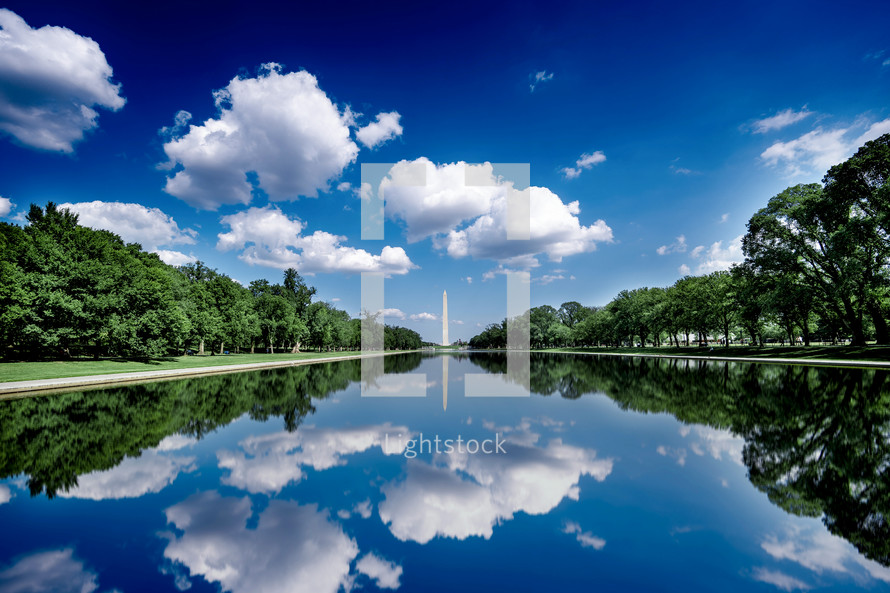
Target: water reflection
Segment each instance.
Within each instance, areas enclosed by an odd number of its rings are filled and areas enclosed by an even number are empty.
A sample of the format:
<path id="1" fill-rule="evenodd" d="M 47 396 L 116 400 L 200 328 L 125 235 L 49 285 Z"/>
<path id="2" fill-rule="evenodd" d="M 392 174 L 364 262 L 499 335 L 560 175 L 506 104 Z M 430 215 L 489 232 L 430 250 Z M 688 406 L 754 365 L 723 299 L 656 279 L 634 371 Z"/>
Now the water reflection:
<path id="1" fill-rule="evenodd" d="M 505 453 L 475 454 L 457 450 L 436 456 L 432 463 L 414 460 L 408 462 L 404 479 L 386 484 L 382 490 L 386 498 L 379 506 L 380 517 L 397 539 L 426 543 L 438 535 L 461 540 L 471 536 L 491 537 L 493 526 L 514 516 L 518 512 L 534 515 L 547 514 L 564 499 L 578 500 L 580 477 L 589 475 L 601 482 L 612 472 L 613 459 L 598 459 L 596 451 L 565 444 L 557 437 L 542 446 L 536 445 L 541 435 L 531 431 L 527 423 L 506 438 Z"/>
<path id="2" fill-rule="evenodd" d="M 552 517 L 551 531 L 526 534 L 549 541 L 567 555 L 566 545 L 602 558 L 628 542 L 598 514 L 567 513 L 586 499 L 662 496 L 660 479 L 689 480 L 689 491 L 702 487 L 694 472 L 705 462 L 724 463 L 715 492 L 733 496 L 727 474 L 740 485 L 747 470 L 752 494 L 789 514 L 750 538 L 760 557 L 742 568 L 747 578 L 789 591 L 814 586 L 809 574 L 848 578 L 857 583 L 890 582 L 890 532 L 886 520 L 890 497 L 890 385 L 885 371 L 571 355 L 532 354 L 527 376 L 531 399 L 468 398 L 464 378 L 474 373 L 505 374 L 509 365 L 505 354 L 449 354 L 444 362 L 416 353 L 382 358 L 374 377 L 364 377 L 359 360 L 0 402 L 0 480 L 25 474 L 31 496 L 120 504 L 160 494 L 170 495 L 146 515 L 167 518 L 150 532 L 164 531 L 162 572 L 183 587 L 200 576 L 230 591 L 349 590 L 355 583 L 393 589 L 411 582 L 409 547 L 390 554 L 391 545 L 428 547 L 432 541 L 493 544 L 496 534 L 527 518 Z M 62 540 L 33 546 L 26 555 L 0 561 L 0 587 L 38 560 L 88 589 L 96 579 L 95 562 Z M 505 440 L 508 454 L 429 453 L 408 459 L 408 441 L 434 432 Z M 427 399 L 362 399 L 359 384 L 370 379 L 380 385 L 425 373 Z M 592 415 L 590 403 L 604 399 L 588 394 L 606 394 L 620 409 L 647 414 L 623 414 L 618 428 Z M 644 422 L 666 413 L 681 421 L 648 442 Z M 0 512 L 25 502 L 11 481 L 0 485 Z M 689 523 L 672 523 L 671 537 L 691 538 L 695 531 Z M 667 498 L 661 511 L 668 515 L 679 501 Z M 651 456 L 644 472 L 641 441 Z M 629 523 L 620 527 L 632 534 L 643 527 Z"/>

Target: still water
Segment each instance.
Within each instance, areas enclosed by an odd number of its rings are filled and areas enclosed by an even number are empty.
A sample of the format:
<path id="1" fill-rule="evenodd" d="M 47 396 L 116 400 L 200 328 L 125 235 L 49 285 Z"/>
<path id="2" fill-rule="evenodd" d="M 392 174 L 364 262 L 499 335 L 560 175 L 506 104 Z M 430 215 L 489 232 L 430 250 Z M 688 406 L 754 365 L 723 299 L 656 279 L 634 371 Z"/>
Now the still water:
<path id="1" fill-rule="evenodd" d="M 532 355 L 528 397 L 470 397 L 467 381 L 506 371 L 504 354 L 386 356 L 377 376 L 364 379 L 358 360 L 0 402 L 0 592 L 40 592 L 231 591 L 235 593 L 370 591 L 879 591 L 890 590 L 890 382 L 886 371 L 545 354 Z"/>

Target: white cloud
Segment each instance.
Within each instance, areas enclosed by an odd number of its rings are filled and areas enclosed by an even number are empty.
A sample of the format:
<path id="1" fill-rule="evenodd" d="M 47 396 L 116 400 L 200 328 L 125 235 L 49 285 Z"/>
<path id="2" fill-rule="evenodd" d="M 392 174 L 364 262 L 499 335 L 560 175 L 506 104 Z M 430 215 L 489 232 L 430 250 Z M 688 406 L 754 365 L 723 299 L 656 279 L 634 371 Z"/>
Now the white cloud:
<path id="1" fill-rule="evenodd" d="M 81 36 L 64 27 L 47 25 L 33 30 L 18 14 L 6 9 L 0 9 L 0 130 L 9 134 L 24 145 L 34 148 L 69 153 L 73 151 L 73 143 L 83 139 L 85 132 L 97 126 L 98 114 L 94 106 L 116 111 L 124 107 L 125 99 L 119 95 L 120 85 L 111 83 L 112 70 L 98 44 L 90 38 Z"/>
<path id="2" fill-rule="evenodd" d="M 412 314 L 410 317 L 411 320 L 418 321 L 434 321 L 438 319 L 438 316 L 434 314 L 426 312 L 424 312 L 417 314 Z"/>
<path id="3" fill-rule="evenodd" d="M 468 284 L 472 284 L 473 280 L 473 278 L 469 276 L 464 279 Z"/>
<path id="4" fill-rule="evenodd" d="M 588 532 L 584 532 L 578 523 L 567 521 L 563 528 L 563 532 L 569 534 L 574 534 L 578 542 L 584 547 L 589 547 L 599 551 L 605 547 L 606 543 L 604 539 L 597 537 Z"/>
<path id="5" fill-rule="evenodd" d="M 372 514 L 372 508 L 370 498 L 357 504 L 353 507 L 352 512 L 360 516 L 361 518 L 366 519 L 370 518 Z"/>
<path id="6" fill-rule="evenodd" d="M 0 571 L 0 591 L 7 593 L 91 593 L 98 589 L 97 576 L 94 572 L 87 570 L 81 561 L 74 559 L 72 547 L 63 549 L 39 552 L 22 557 L 12 565 Z"/>
<path id="7" fill-rule="evenodd" d="M 224 591 L 235 593 L 336 593 L 341 587 L 348 591 L 351 583 L 350 564 L 358 554 L 357 543 L 313 504 L 304 506 L 291 501 L 272 500 L 258 516 L 256 527 L 250 530 L 246 524 L 253 514 L 249 498 L 225 498 L 212 491 L 197 494 L 165 510 L 167 521 L 181 531 L 181 535 L 163 534 L 169 541 L 164 551 L 164 557 L 188 568 L 193 576 L 201 575 L 209 581 L 219 583 Z"/>
<path id="8" fill-rule="evenodd" d="M 78 485 L 66 492 L 59 492 L 58 496 L 65 498 L 73 498 L 93 500 L 108 500 L 130 498 L 137 498 L 147 493 L 157 493 L 169 485 L 183 472 L 190 472 L 194 470 L 194 457 L 178 457 L 159 454 L 160 449 L 147 449 L 138 458 L 127 457 L 118 465 L 108 470 L 92 472 L 78 477 Z"/>
<path id="9" fill-rule="evenodd" d="M 864 127 L 862 122 L 847 128 L 840 127 L 827 130 L 819 127 L 793 140 L 786 142 L 776 142 L 766 149 L 760 156 L 770 166 L 784 165 L 784 171 L 790 178 L 803 175 L 822 174 L 830 167 L 843 161 L 854 153 L 860 146 L 890 131 L 890 118 L 870 124 L 860 135 L 855 135 L 855 129 Z"/>
<path id="10" fill-rule="evenodd" d="M 379 311 L 385 318 L 393 318 L 403 320 L 406 318 L 406 314 L 398 308 L 386 308 Z"/>
<path id="11" fill-rule="evenodd" d="M 10 199 L 0 196 L 0 217 L 4 217 L 8 216 L 14 207 L 14 205 Z"/>
<path id="12" fill-rule="evenodd" d="M 742 262 L 744 259 L 744 255 L 742 251 L 742 243 L 743 235 L 740 235 L 730 241 L 726 248 L 723 247 L 723 241 L 716 241 L 708 248 L 702 246 L 698 246 L 691 251 L 691 257 L 695 259 L 701 259 L 696 271 L 697 274 L 706 274 L 714 271 L 723 270 L 728 270 L 733 264 Z"/>
<path id="13" fill-rule="evenodd" d="M 730 215 L 728 214 L 730 213 L 725 213 L 721 215 L 719 222 L 720 223 L 724 223 L 728 221 Z"/>
<path id="14" fill-rule="evenodd" d="M 602 151 L 596 151 L 592 153 L 584 153 L 576 160 L 575 167 L 564 167 L 561 171 L 567 179 L 572 179 L 577 178 L 581 174 L 583 170 L 589 170 L 595 165 L 606 161 L 606 157 Z"/>
<path id="15" fill-rule="evenodd" d="M 80 225 L 96 229 L 103 229 L 116 233 L 126 242 L 139 243 L 145 250 L 152 251 L 163 245 L 186 244 L 194 244 L 197 233 L 194 229 L 180 229 L 174 219 L 157 208 L 149 208 L 140 204 L 133 203 L 93 201 L 89 202 L 60 204 L 58 208 L 66 208 L 77 214 Z"/>
<path id="16" fill-rule="evenodd" d="M 715 460 L 722 460 L 724 454 L 738 465 L 743 465 L 743 458 L 744 438 L 733 435 L 730 431 L 717 429 L 709 427 L 695 426 L 694 436 L 699 440 L 692 443 L 690 447 L 696 455 L 703 456 L 707 451 Z"/>
<path id="17" fill-rule="evenodd" d="M 197 257 L 190 254 L 188 255 L 178 251 L 157 249 L 152 252 L 155 253 L 159 256 L 162 261 L 172 266 L 180 266 L 198 261 Z"/>
<path id="18" fill-rule="evenodd" d="M 164 191 L 199 209 L 215 210 L 222 204 L 248 204 L 251 200 L 252 186 L 247 174 L 255 174 L 255 184 L 273 200 L 295 199 L 300 196 L 316 197 L 319 191 L 326 191 L 330 182 L 340 176 L 343 170 L 356 159 L 358 148 L 351 138 L 352 113 L 347 109 L 340 110 L 319 87 L 316 77 L 304 71 L 282 74 L 281 65 L 270 63 L 262 65 L 256 78 L 235 77 L 225 88 L 213 93 L 218 115 L 199 125 L 190 125 L 187 134 L 169 139 L 163 146 L 169 162 L 162 166 L 176 171 L 168 178 Z"/>
<path id="19" fill-rule="evenodd" d="M 221 224 L 231 227 L 229 232 L 219 234 L 216 248 L 221 251 L 242 250 L 239 259 L 251 265 L 260 265 L 281 269 L 292 267 L 305 274 L 340 272 L 344 273 L 381 272 L 387 275 L 402 275 L 417 267 L 409 258 L 402 247 L 384 246 L 378 256 L 364 250 L 341 245 L 347 238 L 318 230 L 310 235 L 302 235 L 305 224 L 284 214 L 277 206 L 270 205 L 263 208 L 253 207 L 235 214 L 224 216 L 220 219 Z"/>
<path id="20" fill-rule="evenodd" d="M 398 589 L 400 586 L 400 578 L 403 571 L 402 567 L 394 563 L 381 558 L 373 553 L 368 553 L 359 560 L 356 566 L 356 570 L 372 579 L 377 587 L 381 589 Z"/>
<path id="21" fill-rule="evenodd" d="M 449 320 L 451 324 L 460 325 L 464 325 L 464 321 L 456 319 Z"/>
<path id="22" fill-rule="evenodd" d="M 166 437 L 159 443 L 155 450 L 160 451 L 176 451 L 184 448 L 194 446 L 197 442 L 196 438 L 178 434 L 174 434 Z"/>
<path id="23" fill-rule="evenodd" d="M 537 283 L 541 285 L 546 285 L 553 282 L 557 280 L 562 280 L 566 277 L 562 274 L 546 274 L 539 277 L 533 279 L 533 282 Z"/>
<path id="24" fill-rule="evenodd" d="M 681 235 L 677 237 L 675 242 L 669 245 L 663 245 L 656 249 L 656 253 L 659 255 L 665 255 L 673 253 L 684 253 L 687 249 L 686 239 L 684 235 Z"/>
<path id="25" fill-rule="evenodd" d="M 0 483 L 0 504 L 4 504 L 9 502 L 13 496 L 9 487 Z"/>
<path id="26" fill-rule="evenodd" d="M 676 174 L 685 175 L 699 175 L 700 173 L 685 167 L 679 167 L 675 165 L 670 165 L 670 169 Z"/>
<path id="27" fill-rule="evenodd" d="M 783 536 L 767 535 L 760 546 L 771 556 L 777 560 L 790 560 L 818 574 L 825 572 L 832 572 L 852 575 L 863 579 L 866 574 L 873 579 L 890 583 L 890 569 L 862 555 L 847 541 L 828 532 L 826 528 L 820 524 L 813 524 L 803 527 L 797 524 L 787 524 Z"/>
<path id="28" fill-rule="evenodd" d="M 530 92 L 534 92 L 535 88 L 540 84 L 552 80 L 555 74 L 545 71 L 538 71 L 530 75 L 531 82 L 529 86 L 530 86 Z"/>
<path id="29" fill-rule="evenodd" d="M 779 571 L 770 570 L 762 567 L 754 568 L 752 575 L 755 580 L 772 585 L 784 591 L 805 590 L 812 588 L 802 581 Z"/>
<path id="30" fill-rule="evenodd" d="M 681 466 L 685 466 L 687 455 L 687 450 L 684 448 L 670 448 L 663 445 L 659 445 L 656 450 L 659 455 L 669 457 L 676 459 L 677 464 Z"/>
<path id="31" fill-rule="evenodd" d="M 380 184 L 379 191 L 384 192 L 386 215 L 392 220 L 400 219 L 406 223 L 408 242 L 416 242 L 428 237 L 447 232 L 460 224 L 489 212 L 495 198 L 506 193 L 509 185 L 498 182 L 491 164 L 471 165 L 464 162 L 451 163 L 437 166 L 424 156 L 412 161 L 402 161 L 394 165 Z M 421 186 L 416 184 L 419 170 L 425 171 L 425 182 Z M 467 185 L 467 178 L 475 180 L 477 184 Z"/>
<path id="32" fill-rule="evenodd" d="M 507 455 L 472 455 L 455 453 L 438 457 L 445 465 L 432 465 L 414 460 L 408 461 L 405 480 L 386 484 L 383 489 L 385 500 L 378 505 L 379 516 L 398 540 L 425 543 L 438 536 L 462 539 L 472 536 L 491 537 L 494 525 L 512 518 L 517 511 L 533 515 L 546 514 L 566 498 L 577 500 L 580 493 L 578 484 L 581 476 L 590 476 L 601 482 L 612 472 L 612 459 L 597 459 L 595 451 L 564 444 L 560 439 L 554 439 L 543 448 L 512 441 L 506 446 Z"/>
<path id="33" fill-rule="evenodd" d="M 814 112 L 808 111 L 804 108 L 798 111 L 788 108 L 772 116 L 755 121 L 752 126 L 753 132 L 761 134 L 774 130 L 778 130 L 798 122 L 810 116 Z"/>
<path id="34" fill-rule="evenodd" d="M 304 426 L 296 433 L 280 432 L 267 435 L 250 437 L 240 442 L 241 451 L 220 450 L 217 454 L 219 468 L 231 470 L 229 474 L 221 479 L 223 483 L 254 493 L 276 493 L 289 483 L 300 481 L 304 475 L 302 469 L 305 465 L 319 471 L 344 464 L 342 457 L 378 447 L 387 455 L 398 454 L 404 450 L 405 445 L 402 441 L 409 438 L 410 432 L 405 426 L 395 426 L 386 424 L 344 429 L 333 429 Z"/>
<path id="35" fill-rule="evenodd" d="M 594 251 L 598 242 L 611 242 L 613 237 L 611 228 L 601 219 L 588 226 L 582 226 L 579 220 L 580 206 L 578 200 L 567 204 L 547 188 L 530 187 L 530 241 L 507 240 L 507 196 L 499 197 L 493 202 L 490 212 L 481 216 L 465 229 L 450 231 L 447 235 L 434 239 L 434 246 L 445 249 L 454 259 L 469 256 L 475 259 L 492 259 L 509 266 L 528 268 L 539 265 L 536 255 L 545 253 L 550 261 L 561 262 L 563 257 Z"/>
<path id="36" fill-rule="evenodd" d="M 395 165 L 381 183 L 379 189 L 384 194 L 387 217 L 405 222 L 409 243 L 432 237 L 434 247 L 445 251 L 454 258 L 469 256 L 479 259 L 493 259 L 507 265 L 526 268 L 538 265 L 535 255 L 545 253 L 551 261 L 561 261 L 562 257 L 595 250 L 597 242 L 612 240 L 612 231 L 604 221 L 598 220 L 589 226 L 582 226 L 578 218 L 580 208 L 578 200 L 566 204 L 548 188 L 532 187 L 527 189 L 530 207 L 530 241 L 507 240 L 507 206 L 513 183 L 498 176 L 490 163 L 475 166 L 460 162 L 437 166 L 422 156 L 413 162 L 403 161 Z M 422 172 L 426 182 L 418 182 L 418 171 Z"/>
<path id="37" fill-rule="evenodd" d="M 361 128 L 356 131 L 356 138 L 368 148 L 374 148 L 402 134 L 403 129 L 399 122 L 401 115 L 394 111 L 389 113 L 379 113 L 376 117 L 376 121 L 371 123 L 366 126 Z"/>
<path id="38" fill-rule="evenodd" d="M 678 272 L 682 275 L 686 276 L 691 274 L 691 270 L 689 266 L 685 264 L 681 264 L 678 269 Z"/>

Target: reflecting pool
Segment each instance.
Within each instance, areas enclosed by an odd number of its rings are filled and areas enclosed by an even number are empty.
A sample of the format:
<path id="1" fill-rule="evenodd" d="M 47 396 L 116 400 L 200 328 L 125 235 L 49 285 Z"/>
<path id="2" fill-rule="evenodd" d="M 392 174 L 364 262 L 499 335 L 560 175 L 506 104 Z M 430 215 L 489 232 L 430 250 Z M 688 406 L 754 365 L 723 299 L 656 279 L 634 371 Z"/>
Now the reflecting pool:
<path id="1" fill-rule="evenodd" d="M 495 353 L 424 355 L 415 353 L 383 357 L 370 375 L 358 360 L 0 401 L 0 592 L 228 591 L 243 593 L 367 591 L 701 591 L 890 590 L 890 384 L 887 371 L 533 353 L 523 387 L 506 382 L 507 356 Z M 479 397 L 478 385 L 487 385 L 495 397 Z"/>

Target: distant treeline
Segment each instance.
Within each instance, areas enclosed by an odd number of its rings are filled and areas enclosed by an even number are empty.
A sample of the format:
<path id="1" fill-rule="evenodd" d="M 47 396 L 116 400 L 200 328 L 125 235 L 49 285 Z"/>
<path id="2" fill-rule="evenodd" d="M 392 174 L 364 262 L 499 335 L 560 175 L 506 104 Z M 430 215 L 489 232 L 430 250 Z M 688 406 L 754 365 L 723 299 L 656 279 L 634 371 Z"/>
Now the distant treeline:
<path id="1" fill-rule="evenodd" d="M 746 260 L 729 270 L 682 278 L 670 287 L 623 290 L 605 307 L 585 307 L 574 301 L 563 303 L 558 310 L 548 305 L 529 310 L 528 320 L 533 348 L 561 346 L 680 345 L 707 341 L 710 336 L 727 344 L 731 340 L 760 344 L 770 341 L 804 342 L 849 340 L 855 346 L 873 340 L 881 344 L 890 343 L 890 188 L 890 133 L 862 146 L 851 159 L 828 170 L 821 184 L 794 185 L 780 193 L 750 219 L 742 245 Z M 469 341 L 472 348 L 502 348 L 506 346 L 507 320 L 489 326 Z"/>
<path id="2" fill-rule="evenodd" d="M 199 262 L 175 268 L 161 261 L 157 254 L 144 252 L 139 244 L 127 244 L 115 233 L 80 226 L 76 214 L 50 203 L 44 209 L 32 204 L 25 227 L 0 222 L 0 358 L 8 359 L 83 356 L 153 357 L 198 352 L 278 351 L 359 349 L 361 321 L 326 302 L 311 300 L 316 293 L 293 268 L 284 272 L 283 284 L 271 284 L 266 280 L 254 280 L 247 288 Z M 420 335 L 411 329 L 386 326 L 383 336 L 386 349 L 418 349 L 422 344 Z"/>

